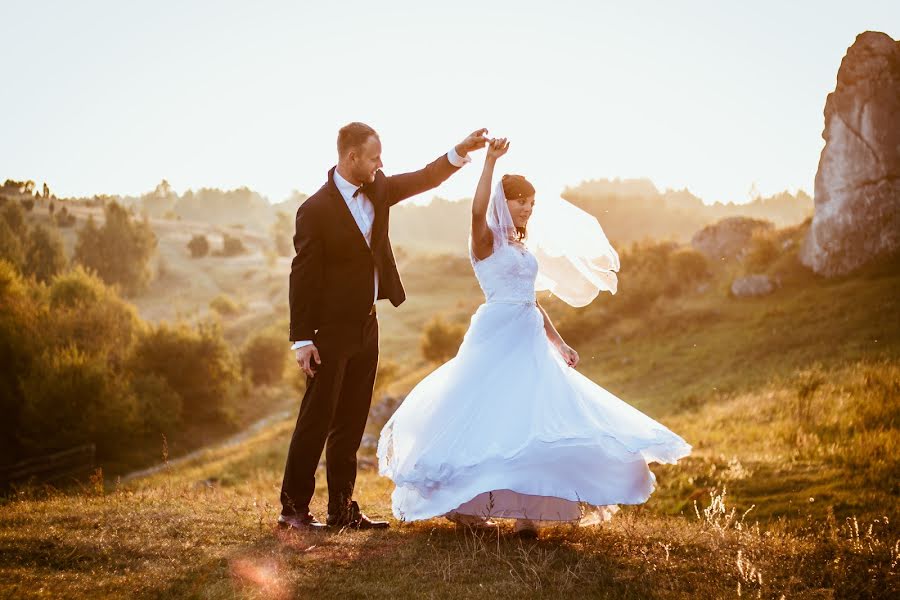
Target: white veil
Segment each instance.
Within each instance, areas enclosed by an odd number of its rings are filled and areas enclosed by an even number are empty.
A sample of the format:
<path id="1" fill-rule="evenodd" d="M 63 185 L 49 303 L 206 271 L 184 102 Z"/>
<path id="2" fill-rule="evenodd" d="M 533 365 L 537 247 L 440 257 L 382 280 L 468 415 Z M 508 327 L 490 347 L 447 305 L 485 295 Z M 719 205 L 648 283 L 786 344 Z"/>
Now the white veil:
<path id="1" fill-rule="evenodd" d="M 526 245 L 538 261 L 537 291 L 548 290 L 573 307 L 583 307 L 595 299 L 601 290 L 615 294 L 617 289 L 617 272 L 620 267 L 619 256 L 610 243 L 596 218 L 561 198 L 557 197 L 537 200 L 527 226 Z M 509 244 L 510 238 L 517 235 L 507 204 L 502 182 L 498 182 L 489 203 L 486 222 L 493 233 L 493 250 Z"/>

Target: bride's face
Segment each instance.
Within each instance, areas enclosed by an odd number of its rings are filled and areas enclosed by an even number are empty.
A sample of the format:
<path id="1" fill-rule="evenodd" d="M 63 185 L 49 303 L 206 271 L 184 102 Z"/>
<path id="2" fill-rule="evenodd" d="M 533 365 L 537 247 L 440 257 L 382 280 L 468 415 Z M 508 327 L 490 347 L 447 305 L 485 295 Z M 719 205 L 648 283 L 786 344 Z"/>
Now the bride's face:
<path id="1" fill-rule="evenodd" d="M 508 208 L 514 224 L 517 227 L 526 227 L 529 217 L 530 219 L 535 202 L 534 195 L 526 197 L 507 200 Z"/>

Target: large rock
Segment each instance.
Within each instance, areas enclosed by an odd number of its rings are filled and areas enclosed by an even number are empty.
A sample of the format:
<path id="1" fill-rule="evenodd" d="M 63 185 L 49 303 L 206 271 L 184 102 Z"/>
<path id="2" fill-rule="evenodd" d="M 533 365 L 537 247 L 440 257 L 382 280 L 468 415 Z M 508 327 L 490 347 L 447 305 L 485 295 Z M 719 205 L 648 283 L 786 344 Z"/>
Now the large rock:
<path id="1" fill-rule="evenodd" d="M 900 43 L 883 33 L 866 32 L 859 35 L 841 62 L 835 91 L 828 95 L 824 109 L 825 125 L 823 136 L 826 143 L 821 155 L 815 182 L 815 211 L 811 226 L 800 253 L 801 261 L 818 273 L 829 276 L 846 274 L 877 257 L 896 253 L 900 244 Z"/>
<path id="2" fill-rule="evenodd" d="M 692 247 L 713 260 L 742 258 L 749 248 L 753 233 L 758 230 L 768 230 L 774 227 L 771 222 L 745 217 L 729 217 L 707 226 L 693 235 L 691 242 Z"/>
<path id="3" fill-rule="evenodd" d="M 770 294 L 775 288 L 774 284 L 767 275 L 761 274 L 751 275 L 735 279 L 732 283 L 731 288 L 731 293 L 737 297 L 741 297 L 760 296 Z"/>

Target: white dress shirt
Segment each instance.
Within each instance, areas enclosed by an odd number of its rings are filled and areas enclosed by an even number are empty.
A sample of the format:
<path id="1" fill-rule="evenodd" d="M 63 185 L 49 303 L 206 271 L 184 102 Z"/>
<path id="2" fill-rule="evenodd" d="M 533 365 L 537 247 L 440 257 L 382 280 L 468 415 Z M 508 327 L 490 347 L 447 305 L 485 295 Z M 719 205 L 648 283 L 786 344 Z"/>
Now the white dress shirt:
<path id="1" fill-rule="evenodd" d="M 372 202 L 361 192 L 354 197 L 358 187 L 349 182 L 339 174 L 336 167 L 333 174 L 334 183 L 348 207 L 367 244 L 371 247 L 371 238 L 375 212 Z M 472 160 L 469 156 L 460 157 L 453 147 L 447 154 L 448 161 L 454 166 L 460 168 Z M 378 300 L 379 279 L 377 265 L 374 270 L 374 291 L 373 304 Z M 290 348 L 294 350 L 313 343 L 311 340 L 295 341 Z"/>

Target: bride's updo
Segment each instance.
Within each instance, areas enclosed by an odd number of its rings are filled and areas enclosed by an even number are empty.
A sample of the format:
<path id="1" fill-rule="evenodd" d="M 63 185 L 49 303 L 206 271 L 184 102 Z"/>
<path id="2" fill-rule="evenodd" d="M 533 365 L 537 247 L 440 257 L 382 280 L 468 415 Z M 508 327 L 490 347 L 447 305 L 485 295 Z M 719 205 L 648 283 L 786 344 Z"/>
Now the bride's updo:
<path id="1" fill-rule="evenodd" d="M 515 200 L 530 197 L 535 195 L 536 191 L 534 187 L 524 176 L 515 174 L 507 174 L 502 176 L 501 180 L 504 194 L 507 200 Z M 525 227 L 516 227 L 517 237 L 519 241 L 523 241 L 527 235 L 527 231 Z"/>
<path id="2" fill-rule="evenodd" d="M 517 199 L 535 195 L 536 191 L 532 184 L 524 177 L 520 175 L 510 174 L 502 175 L 502 184 L 505 196 L 507 200 Z"/>

